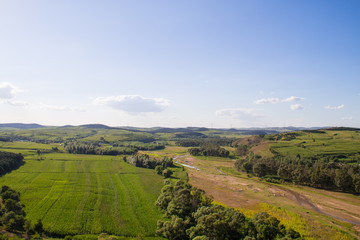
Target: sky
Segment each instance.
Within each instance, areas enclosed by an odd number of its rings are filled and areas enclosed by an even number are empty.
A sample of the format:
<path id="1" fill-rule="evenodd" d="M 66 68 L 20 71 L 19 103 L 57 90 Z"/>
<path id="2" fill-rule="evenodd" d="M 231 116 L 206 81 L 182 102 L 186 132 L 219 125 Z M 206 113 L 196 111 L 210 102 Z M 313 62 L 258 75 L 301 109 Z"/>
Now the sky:
<path id="1" fill-rule="evenodd" d="M 360 127 L 360 0 L 339 1 L 237 0 L 233 1 L 191 0 L 176 1 L 120 0 L 95 1 L 89 0 L 28 0 L 0 0 L 0 123 L 37 123 L 45 125 L 74 125 L 99 123 L 111 126 L 161 127 L 187 127 L 191 126 L 221 128 L 272 127 L 298 126 L 302 127 L 340 126 Z"/>

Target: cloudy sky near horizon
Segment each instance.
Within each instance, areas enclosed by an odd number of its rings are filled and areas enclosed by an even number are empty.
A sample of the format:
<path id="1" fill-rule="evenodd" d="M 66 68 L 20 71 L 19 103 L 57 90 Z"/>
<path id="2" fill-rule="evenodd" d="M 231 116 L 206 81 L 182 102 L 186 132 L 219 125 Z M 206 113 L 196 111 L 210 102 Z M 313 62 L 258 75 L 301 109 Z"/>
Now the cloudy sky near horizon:
<path id="1" fill-rule="evenodd" d="M 360 2 L 356 0 L 342 1 L 232 0 L 226 1 L 201 0 L 197 1 L 158 1 L 132 0 L 110 1 L 67 0 L 39 1 L 0 0 L 0 123 L 18 122 L 57 125 L 99 123 L 115 126 L 127 126 L 150 127 L 154 126 L 175 127 L 198 126 L 219 128 L 224 127 L 345 126 L 360 127 L 360 27 Z"/>

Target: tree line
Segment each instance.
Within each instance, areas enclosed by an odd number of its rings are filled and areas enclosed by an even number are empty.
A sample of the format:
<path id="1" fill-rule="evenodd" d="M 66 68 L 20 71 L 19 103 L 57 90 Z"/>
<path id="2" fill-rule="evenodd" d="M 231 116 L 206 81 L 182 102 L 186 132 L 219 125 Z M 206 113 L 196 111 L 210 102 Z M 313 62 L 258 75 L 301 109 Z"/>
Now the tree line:
<path id="1" fill-rule="evenodd" d="M 137 153 L 138 150 L 136 148 L 120 147 L 102 147 L 89 143 L 69 142 L 65 144 L 64 148 L 68 153 L 77 154 L 84 154 L 105 155 L 114 155 L 112 156 L 119 155 L 129 155 Z"/>
<path id="2" fill-rule="evenodd" d="M 186 139 L 180 139 L 175 142 L 176 145 L 184 147 L 199 147 L 203 145 L 207 145 L 210 144 L 220 146 L 231 146 L 232 144 L 235 140 L 234 138 L 207 138 L 203 139 L 199 138 L 188 138 Z"/>
<path id="3" fill-rule="evenodd" d="M 124 160 L 130 164 L 136 167 L 140 167 L 144 168 L 155 169 L 157 165 L 158 166 L 162 166 L 163 168 L 174 167 L 173 162 L 171 158 L 165 157 L 159 158 L 151 157 L 147 154 L 136 154 L 128 157 L 124 157 Z"/>
<path id="4" fill-rule="evenodd" d="M 271 158 L 264 158 L 249 152 L 251 153 L 244 158 L 240 159 L 235 162 L 235 166 L 238 171 L 242 171 L 260 177 L 264 178 L 270 181 L 288 181 L 296 184 L 326 189 L 360 193 L 360 168 L 359 164 L 354 164 L 352 165 L 339 162 L 335 162 L 328 158 L 315 159 L 309 158 L 303 158 L 299 155 L 295 157 L 276 156 Z"/>
<path id="5" fill-rule="evenodd" d="M 206 156 L 225 157 L 229 157 L 230 153 L 229 151 L 217 145 L 213 144 L 205 144 L 200 147 L 196 148 L 189 148 L 188 151 L 191 155 L 196 156 Z"/>
<path id="6" fill-rule="evenodd" d="M 8 137 L 0 136 L 0 141 L 5 142 L 9 142 L 12 140 Z"/>
<path id="7" fill-rule="evenodd" d="M 111 146 L 116 147 L 123 147 L 133 149 L 149 151 L 157 150 L 161 150 L 165 148 L 165 146 L 166 145 L 155 142 L 153 143 L 133 142 L 117 142 L 119 143 L 115 143 Z"/>
<path id="8" fill-rule="evenodd" d="M 24 157 L 20 153 L 18 154 L 7 152 L 2 152 L 1 150 L 0 155 L 0 175 L 2 175 L 11 171 L 18 168 L 19 167 L 24 164 L 24 160 L 23 162 Z"/>
<path id="9" fill-rule="evenodd" d="M 142 142 L 134 143 L 115 143 L 111 145 L 107 145 L 107 146 L 99 144 L 78 142 L 74 141 L 66 142 L 64 145 L 65 150 L 69 153 L 80 154 L 84 154 L 107 155 L 129 155 L 136 154 L 140 150 L 160 150 L 165 148 L 165 146 L 161 144 L 153 143 L 140 143 Z"/>
<path id="10" fill-rule="evenodd" d="M 276 218 L 271 216 L 265 212 L 259 213 L 252 218 L 248 218 L 238 211 L 234 209 L 212 204 L 212 200 L 204 195 L 204 191 L 194 188 L 189 184 L 182 181 L 179 181 L 174 185 L 167 181 L 161 191 L 161 193 L 156 202 L 156 205 L 161 208 L 164 213 L 164 219 L 157 222 L 157 234 L 170 240 L 185 240 L 189 239 L 198 240 L 231 240 L 246 239 L 250 240 L 295 239 L 300 239 L 301 237 L 299 233 L 291 229 L 286 229 Z"/>
<path id="11" fill-rule="evenodd" d="M 166 178 L 170 178 L 173 173 L 169 168 L 174 167 L 173 160 L 170 158 L 166 157 L 160 158 L 150 157 L 149 155 L 145 154 L 138 154 L 128 157 L 124 157 L 124 161 L 136 167 L 147 168 L 156 170 L 157 174 L 162 175 Z"/>

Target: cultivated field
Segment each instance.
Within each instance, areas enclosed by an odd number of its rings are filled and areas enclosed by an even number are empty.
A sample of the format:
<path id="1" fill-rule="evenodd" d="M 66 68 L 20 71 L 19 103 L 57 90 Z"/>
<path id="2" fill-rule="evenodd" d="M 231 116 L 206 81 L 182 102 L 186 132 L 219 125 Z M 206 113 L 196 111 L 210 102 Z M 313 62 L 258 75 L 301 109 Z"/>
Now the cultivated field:
<path id="1" fill-rule="evenodd" d="M 45 229 L 50 232 L 63 235 L 74 234 L 99 234 L 103 232 L 124 236 L 136 236 L 140 234 L 147 236 L 155 236 L 156 222 L 162 215 L 154 204 L 163 185 L 163 179 L 152 170 L 133 167 L 123 161 L 122 157 L 66 154 L 62 153 L 52 153 L 37 155 L 35 149 L 49 149 L 52 145 L 39 144 L 23 142 L 5 143 L 0 142 L 0 150 L 16 152 L 22 152 L 25 156 L 26 164 L 11 173 L 0 178 L 0 185 L 7 185 L 21 192 L 21 201 L 26 207 L 27 217 L 34 222 L 38 219 L 42 219 Z"/>
<path id="2" fill-rule="evenodd" d="M 333 157 L 339 160 L 352 161 L 360 159 L 360 131 L 350 131 L 328 130 L 313 131 L 306 131 L 296 132 L 292 134 L 288 133 L 280 134 L 277 136 L 284 136 L 274 141 L 273 136 L 269 135 L 265 137 L 271 149 L 283 156 L 295 156 L 298 154 L 304 157 Z"/>

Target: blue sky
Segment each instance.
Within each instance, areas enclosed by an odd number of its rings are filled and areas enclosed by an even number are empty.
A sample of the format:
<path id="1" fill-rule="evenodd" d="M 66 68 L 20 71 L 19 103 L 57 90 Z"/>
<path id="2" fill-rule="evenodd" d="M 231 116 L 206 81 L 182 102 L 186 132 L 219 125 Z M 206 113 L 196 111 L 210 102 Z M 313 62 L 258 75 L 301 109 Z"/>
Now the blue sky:
<path id="1" fill-rule="evenodd" d="M 122 126 L 126 125 L 146 127 L 156 126 L 177 127 L 195 126 L 216 127 L 325 126 L 347 126 L 360 127 L 360 113 L 358 105 L 360 98 L 360 1 L 247 1 L 88 1 L 34 1 L 0 0 L 0 122 L 33 122 L 50 125 L 101 123 L 113 126 Z"/>

